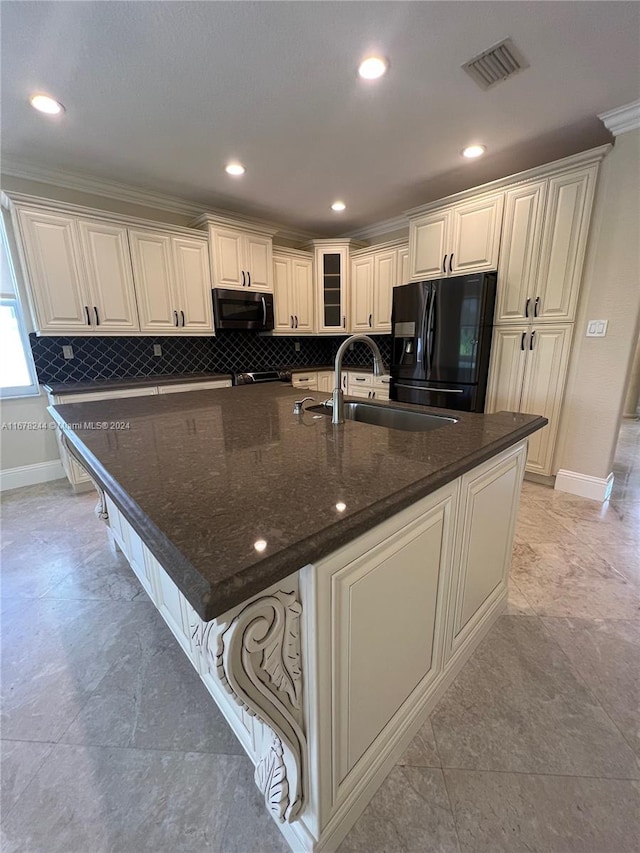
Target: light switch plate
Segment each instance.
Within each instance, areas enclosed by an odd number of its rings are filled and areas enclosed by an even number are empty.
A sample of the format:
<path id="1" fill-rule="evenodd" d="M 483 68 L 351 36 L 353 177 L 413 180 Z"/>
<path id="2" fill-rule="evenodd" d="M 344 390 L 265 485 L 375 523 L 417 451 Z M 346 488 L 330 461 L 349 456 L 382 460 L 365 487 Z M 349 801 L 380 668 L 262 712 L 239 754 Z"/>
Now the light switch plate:
<path id="1" fill-rule="evenodd" d="M 608 320 L 589 320 L 587 324 L 587 328 L 586 337 L 602 337 L 606 336 Z"/>
<path id="2" fill-rule="evenodd" d="M 154 357 L 161 357 L 162 355 L 162 350 L 161 345 L 157 344 L 153 344 L 153 351 Z"/>
<path id="3" fill-rule="evenodd" d="M 63 355 L 64 359 L 70 360 L 74 358 L 74 354 L 73 349 L 71 345 L 62 346 Z"/>
<path id="4" fill-rule="evenodd" d="M 301 346 L 300 348 L 300 343 L 296 341 L 294 345 L 294 351 L 296 352 L 300 352 Z"/>

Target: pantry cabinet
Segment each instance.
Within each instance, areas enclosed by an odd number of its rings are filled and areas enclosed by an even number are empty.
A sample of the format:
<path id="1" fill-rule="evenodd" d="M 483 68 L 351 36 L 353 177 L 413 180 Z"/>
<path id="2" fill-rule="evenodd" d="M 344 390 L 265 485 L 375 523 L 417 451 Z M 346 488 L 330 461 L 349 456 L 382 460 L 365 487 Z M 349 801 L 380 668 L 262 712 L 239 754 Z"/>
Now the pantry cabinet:
<path id="1" fill-rule="evenodd" d="M 391 332 L 391 319 L 393 288 L 406 282 L 408 248 L 405 243 L 398 246 L 391 244 L 385 244 L 374 249 L 361 250 L 352 254 L 351 271 L 351 332 L 358 332 L 387 334 Z"/>
<path id="2" fill-rule="evenodd" d="M 498 264 L 504 192 L 484 196 L 410 217 L 409 256 L 409 270 L 411 280 L 422 280 L 496 269 Z"/>
<path id="3" fill-rule="evenodd" d="M 494 327 L 491 364 L 486 407 L 486 412 L 509 411 L 545 416 L 550 421 L 547 426 L 530 437 L 526 470 L 547 476 L 552 473 L 553 454 L 557 432 L 573 328 L 572 324 L 541 325 L 499 326 Z"/>
<path id="4" fill-rule="evenodd" d="M 507 190 L 502 245 L 500 254 L 496 314 L 496 323 L 520 323 L 532 320 L 539 322 L 569 322 L 574 321 L 598 165 L 574 170 Z"/>
<path id="5" fill-rule="evenodd" d="M 295 250 L 278 249 L 273 254 L 274 318 L 274 334 L 281 335 L 310 334 L 314 332 L 313 265 L 313 260 L 309 254 Z"/>

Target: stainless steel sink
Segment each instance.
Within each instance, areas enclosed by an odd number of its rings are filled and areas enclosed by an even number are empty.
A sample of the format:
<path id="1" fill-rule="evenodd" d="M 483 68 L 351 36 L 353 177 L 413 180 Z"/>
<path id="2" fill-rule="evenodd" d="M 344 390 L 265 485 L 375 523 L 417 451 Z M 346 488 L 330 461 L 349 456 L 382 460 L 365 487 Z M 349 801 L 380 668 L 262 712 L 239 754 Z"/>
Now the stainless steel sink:
<path id="1" fill-rule="evenodd" d="M 347 419 L 382 427 L 413 432 L 424 432 L 434 430 L 450 424 L 456 423 L 458 419 L 446 416 L 429 414 L 422 412 L 364 402 L 344 401 L 344 418 Z M 306 411 L 331 416 L 333 407 L 322 405 L 308 406 Z"/>

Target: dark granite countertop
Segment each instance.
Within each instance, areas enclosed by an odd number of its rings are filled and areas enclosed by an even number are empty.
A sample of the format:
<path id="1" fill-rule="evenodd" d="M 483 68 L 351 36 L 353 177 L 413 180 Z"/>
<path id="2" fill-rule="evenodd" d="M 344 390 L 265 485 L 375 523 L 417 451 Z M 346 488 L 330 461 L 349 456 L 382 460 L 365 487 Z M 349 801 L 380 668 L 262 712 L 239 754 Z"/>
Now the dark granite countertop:
<path id="1" fill-rule="evenodd" d="M 167 395 L 72 403 L 49 408 L 58 423 L 74 424 L 65 433 L 74 453 L 109 494 L 200 616 L 209 621 L 279 580 L 330 552 L 547 424 L 543 417 L 503 412 L 487 415 L 447 411 L 460 421 L 426 433 L 403 432 L 350 421 L 335 427 L 327 415 L 293 415 L 293 402 L 300 392 L 286 385 L 273 383 Z M 121 429 L 87 429 L 86 422 L 125 423 Z M 267 544 L 261 552 L 254 546 L 262 541 Z"/>
<path id="2" fill-rule="evenodd" d="M 152 376 L 88 380 L 44 384 L 43 387 L 46 391 L 56 395 L 61 394 L 85 393 L 105 390 L 124 389 L 162 385 L 193 383 L 217 380 L 231 380 L 231 374 L 207 373 L 196 374 L 190 373 L 188 374 L 161 374 Z"/>

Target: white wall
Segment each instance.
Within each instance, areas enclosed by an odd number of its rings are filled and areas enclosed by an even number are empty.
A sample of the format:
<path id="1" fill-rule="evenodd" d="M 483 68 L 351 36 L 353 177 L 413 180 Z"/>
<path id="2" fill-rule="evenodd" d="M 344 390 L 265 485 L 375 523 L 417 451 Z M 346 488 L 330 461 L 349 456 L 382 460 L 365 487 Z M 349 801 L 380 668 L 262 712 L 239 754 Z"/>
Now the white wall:
<path id="1" fill-rule="evenodd" d="M 572 355 L 554 468 L 605 480 L 610 474 L 640 323 L 640 128 L 617 136 L 613 149 L 602 164 L 596 196 L 576 326 L 575 344 Z M 585 338 L 586 324 L 588 319 L 607 319 L 609 323 L 606 338 Z"/>

